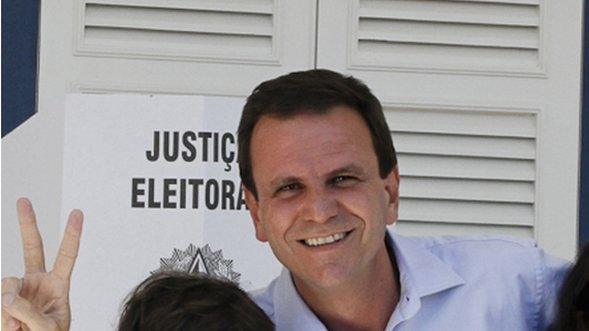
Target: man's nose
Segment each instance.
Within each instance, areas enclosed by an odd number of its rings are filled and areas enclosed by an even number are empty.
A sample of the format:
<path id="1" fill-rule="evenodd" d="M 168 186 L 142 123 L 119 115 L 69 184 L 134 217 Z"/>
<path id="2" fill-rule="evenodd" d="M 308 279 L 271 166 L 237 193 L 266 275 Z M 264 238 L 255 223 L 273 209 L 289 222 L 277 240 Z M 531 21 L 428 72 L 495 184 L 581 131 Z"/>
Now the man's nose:
<path id="1" fill-rule="evenodd" d="M 336 216 L 338 211 L 338 202 L 334 195 L 324 189 L 307 190 L 302 207 L 302 217 L 307 221 L 311 221 L 321 223 L 323 223 Z"/>

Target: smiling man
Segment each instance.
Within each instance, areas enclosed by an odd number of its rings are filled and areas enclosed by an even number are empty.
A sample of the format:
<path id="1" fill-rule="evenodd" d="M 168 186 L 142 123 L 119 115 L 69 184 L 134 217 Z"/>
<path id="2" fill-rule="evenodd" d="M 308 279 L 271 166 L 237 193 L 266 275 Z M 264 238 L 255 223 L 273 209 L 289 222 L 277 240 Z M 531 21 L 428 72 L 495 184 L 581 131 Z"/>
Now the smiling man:
<path id="1" fill-rule="evenodd" d="M 239 163 L 248 206 L 252 216 L 258 240 L 269 243 L 275 255 L 285 267 L 284 272 L 266 288 L 253 294 L 254 299 L 274 321 L 278 330 L 539 330 L 546 328 L 552 317 L 556 292 L 566 268 L 563 262 L 544 255 L 531 241 L 502 238 L 406 238 L 387 231 L 386 226 L 397 221 L 399 200 L 399 174 L 393 143 L 379 102 L 366 86 L 358 80 L 325 70 L 312 70 L 283 76 L 260 84 L 248 99 L 239 128 Z"/>
<path id="2" fill-rule="evenodd" d="M 267 117 L 260 119 L 253 132 L 251 153 L 257 198 L 248 188 L 246 195 L 256 229 L 257 239 L 269 242 L 277 258 L 291 271 L 294 283 L 299 292 L 329 325 L 347 329 L 363 318 L 372 329 L 383 329 L 397 299 L 397 278 L 384 242 L 385 226 L 394 222 L 396 218 L 398 197 L 398 173 L 394 168 L 382 179 L 379 174 L 378 162 L 372 146 L 369 129 L 359 114 L 347 106 L 335 106 L 324 114 L 303 114 L 288 120 Z M 383 290 L 392 295 L 382 296 L 376 292 Z M 369 284 L 380 284 L 374 287 Z"/>

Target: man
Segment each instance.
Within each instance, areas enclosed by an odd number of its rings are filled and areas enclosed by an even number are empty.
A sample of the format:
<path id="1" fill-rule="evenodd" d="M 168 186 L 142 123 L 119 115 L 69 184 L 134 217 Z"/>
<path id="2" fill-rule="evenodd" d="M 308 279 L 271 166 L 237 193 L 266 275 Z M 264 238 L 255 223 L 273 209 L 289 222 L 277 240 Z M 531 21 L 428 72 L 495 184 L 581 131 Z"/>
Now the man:
<path id="1" fill-rule="evenodd" d="M 258 240 L 269 242 L 274 253 L 285 267 L 284 272 L 265 289 L 253 294 L 253 298 L 271 318 L 279 330 L 527 330 L 544 329 L 551 320 L 556 291 L 565 269 L 564 263 L 546 256 L 529 241 L 512 239 L 432 238 L 405 238 L 387 231 L 386 227 L 397 220 L 399 197 L 399 172 L 391 138 L 380 104 L 367 87 L 356 79 L 325 70 L 312 70 L 286 75 L 263 83 L 254 90 L 245 107 L 238 132 L 240 173 Z M 42 325 L 57 325 L 63 328 L 69 326 L 69 308 L 66 301 L 58 306 L 46 297 L 42 300 L 29 293 L 18 295 L 19 283 L 16 279 L 3 280 L 3 325 L 20 321 Z M 19 207 L 25 252 L 25 264 L 32 264 L 39 271 L 40 241 L 30 206 L 21 201 Z M 74 211 L 56 267 L 61 269 L 60 256 L 69 256 L 72 267 L 80 229 L 74 221 L 82 216 Z M 68 312 L 50 324 L 48 314 L 41 314 L 43 306 Z M 60 278 L 62 286 L 55 292 L 66 299 L 69 284 Z M 52 285 L 53 272 L 40 274 Z M 39 302 L 32 310 L 30 301 Z"/>

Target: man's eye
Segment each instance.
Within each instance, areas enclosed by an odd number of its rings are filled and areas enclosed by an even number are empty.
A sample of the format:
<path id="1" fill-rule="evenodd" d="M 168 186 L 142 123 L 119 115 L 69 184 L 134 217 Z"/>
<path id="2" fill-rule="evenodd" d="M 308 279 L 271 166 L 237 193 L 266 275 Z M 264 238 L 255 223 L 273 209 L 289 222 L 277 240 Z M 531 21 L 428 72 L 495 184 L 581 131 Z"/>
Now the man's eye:
<path id="1" fill-rule="evenodd" d="M 299 185 L 295 183 L 291 183 L 283 186 L 279 188 L 278 192 L 285 192 L 294 190 L 299 188 Z"/>
<path id="2" fill-rule="evenodd" d="M 356 179 L 354 178 L 356 177 L 345 175 L 339 175 L 341 176 L 337 176 L 332 179 L 332 183 L 336 185 L 351 182 Z"/>

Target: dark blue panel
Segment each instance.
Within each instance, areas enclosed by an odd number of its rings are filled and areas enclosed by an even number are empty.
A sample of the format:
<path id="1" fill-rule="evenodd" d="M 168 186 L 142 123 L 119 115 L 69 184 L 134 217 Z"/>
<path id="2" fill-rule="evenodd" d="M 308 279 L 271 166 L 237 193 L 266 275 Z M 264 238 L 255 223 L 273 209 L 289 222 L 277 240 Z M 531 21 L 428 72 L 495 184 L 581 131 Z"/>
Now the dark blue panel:
<path id="1" fill-rule="evenodd" d="M 580 247 L 589 242 L 589 48 L 589 14 L 589 1 L 585 0 L 584 17 L 583 64 L 583 83 L 582 106 L 582 130 L 581 145 L 582 147 L 581 154 L 580 189 L 579 210 L 579 241 Z"/>
<path id="2" fill-rule="evenodd" d="M 39 0 L 3 0 L 2 5 L 2 96 L 1 106 L 2 110 L 2 138 L 36 112 L 37 77 L 38 43 L 39 11 Z"/>

